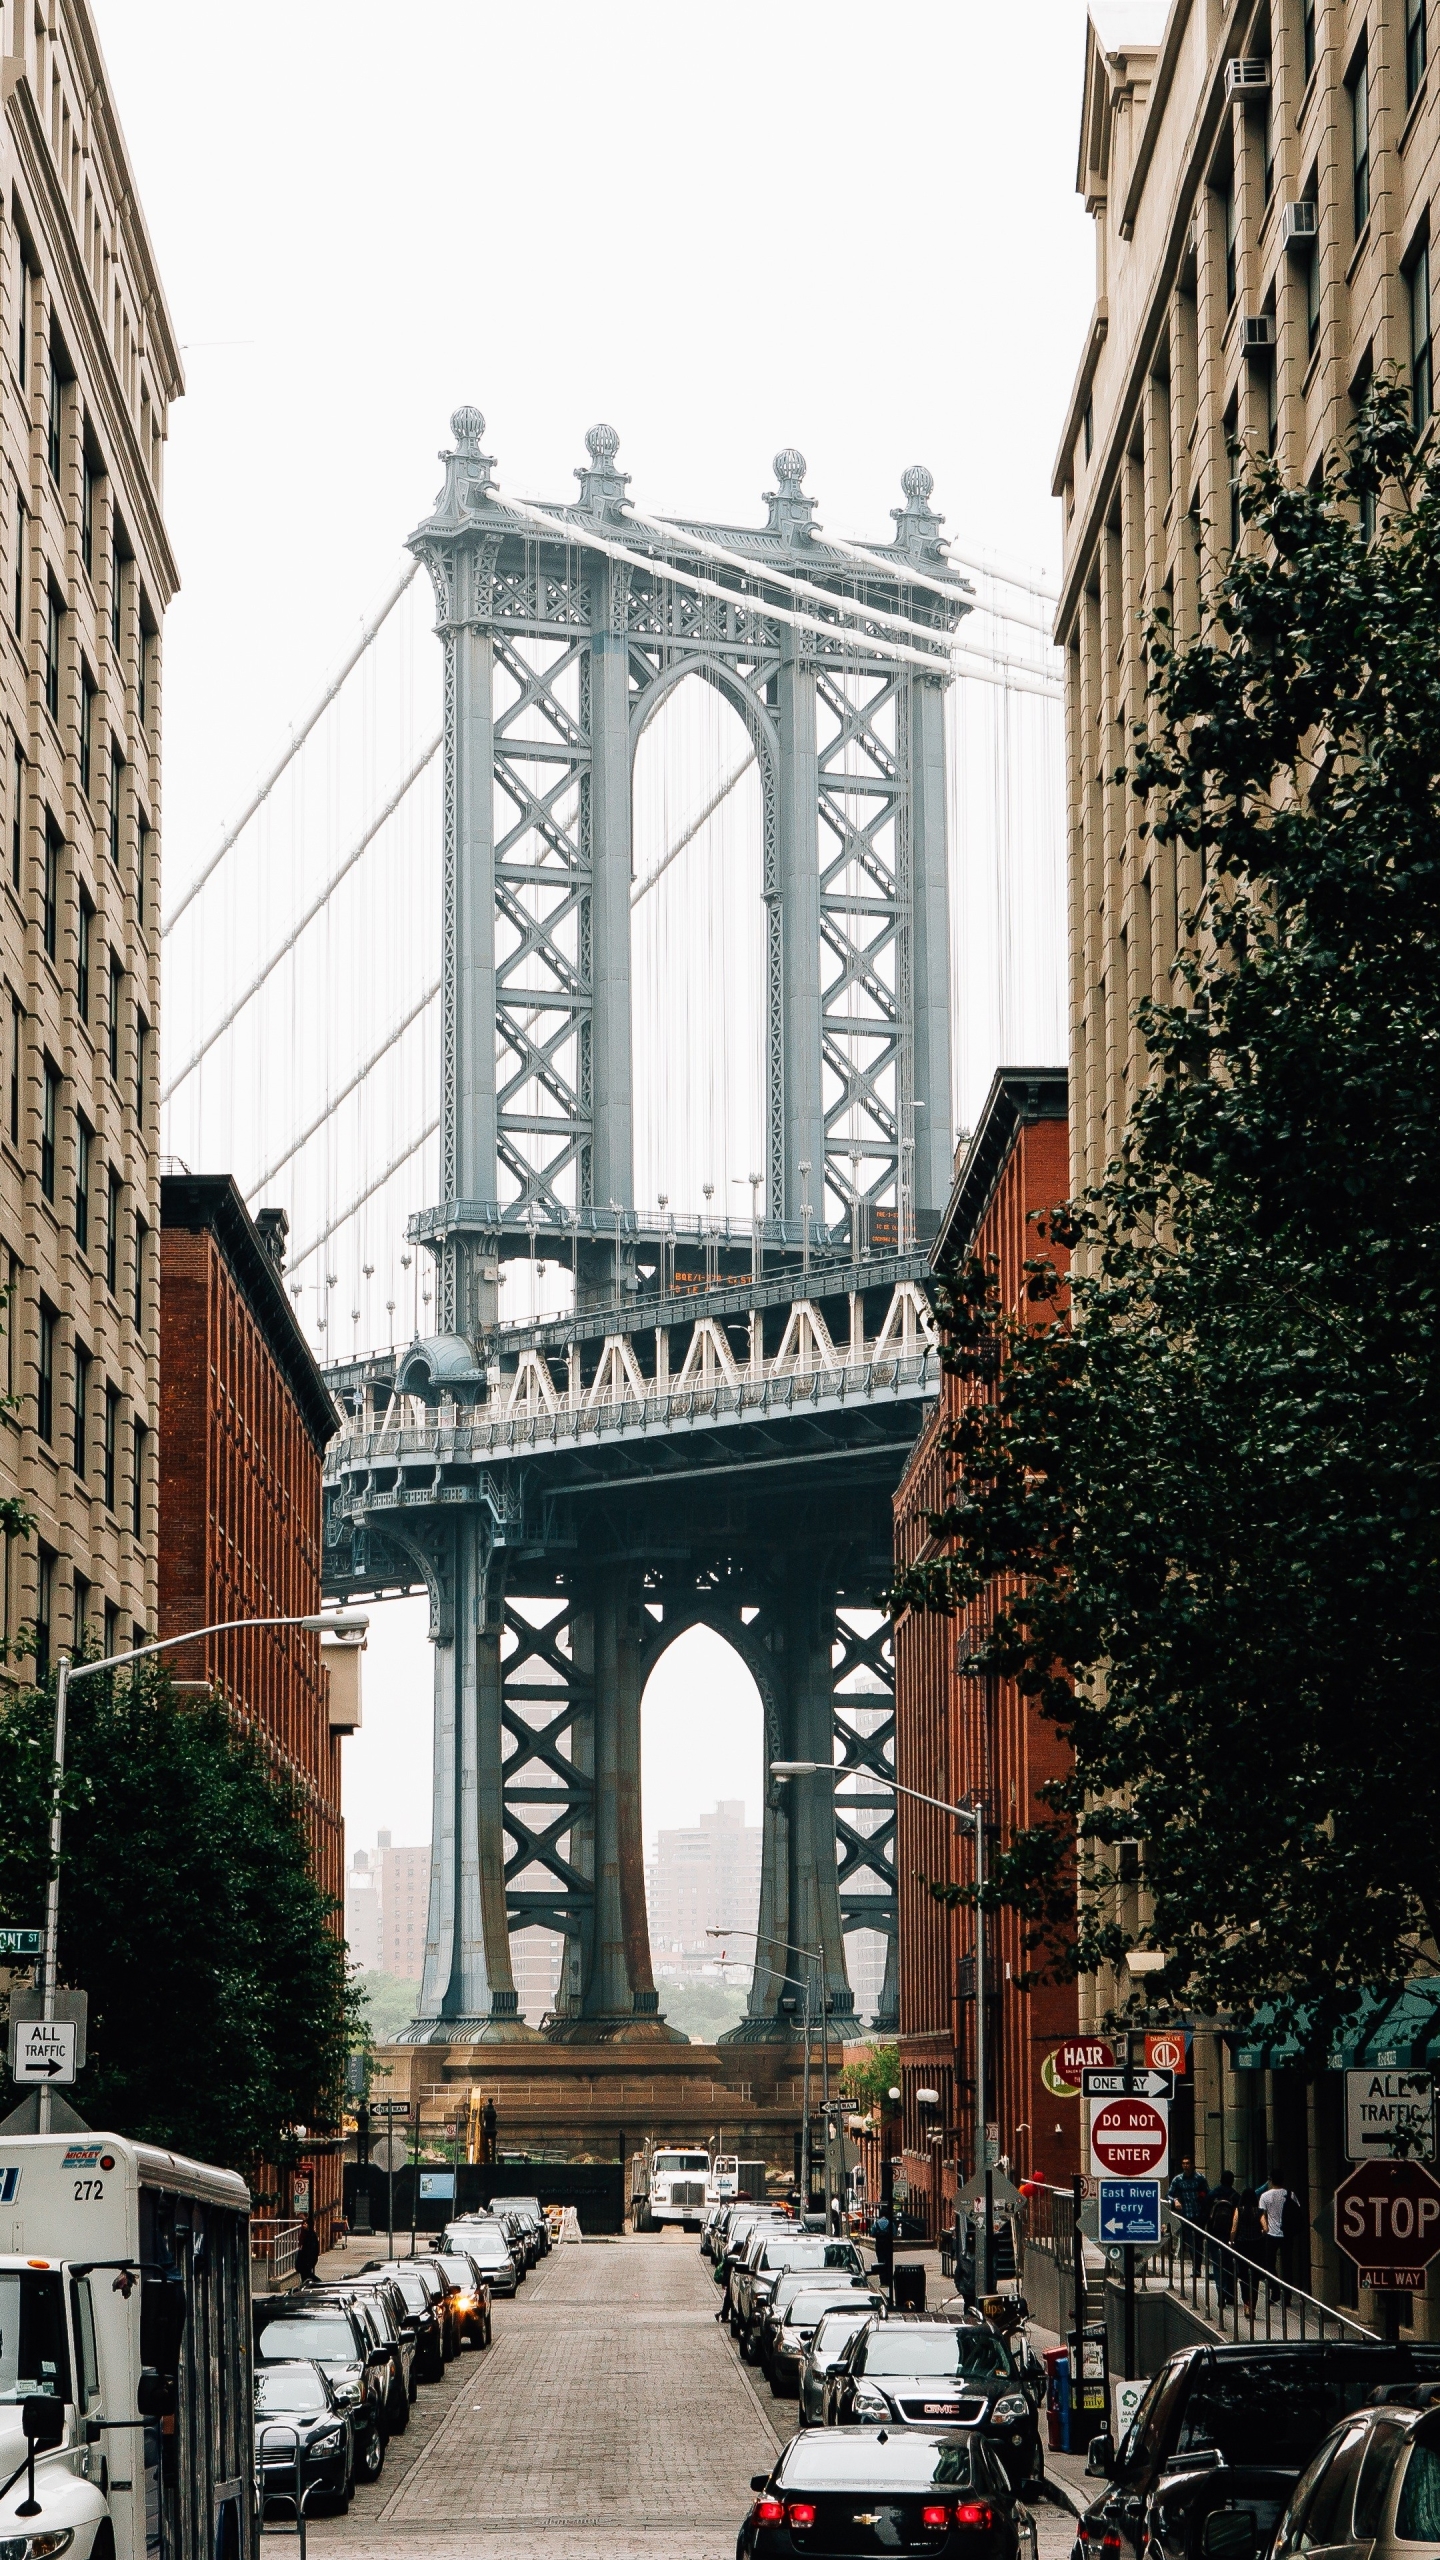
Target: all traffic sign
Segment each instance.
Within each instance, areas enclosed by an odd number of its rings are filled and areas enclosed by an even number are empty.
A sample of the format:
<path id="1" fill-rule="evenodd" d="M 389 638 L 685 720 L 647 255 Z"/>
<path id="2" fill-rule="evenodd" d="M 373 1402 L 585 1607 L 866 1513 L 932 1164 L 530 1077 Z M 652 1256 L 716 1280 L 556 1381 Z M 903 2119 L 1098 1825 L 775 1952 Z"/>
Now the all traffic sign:
<path id="1" fill-rule="evenodd" d="M 1098 2178 L 1163 2178 L 1168 2164 L 1169 2125 L 1168 2110 L 1163 2103 L 1140 2097 L 1124 2096 L 1110 2098 L 1094 2108 L 1090 2124 L 1091 2173 Z"/>
<path id="2" fill-rule="evenodd" d="M 1429 2161 L 1435 2157 L 1434 2080 L 1429 2070 L 1353 2069 L 1345 2072 L 1347 2155 L 1355 2163 L 1379 2157 L 1405 2156 Z"/>
<path id="3" fill-rule="evenodd" d="M 1423 2163 L 1413 2160 L 1369 2160 L 1356 2167 L 1340 2184 L 1335 2193 L 1335 2232 L 1337 2244 L 1359 2269 L 1361 2283 L 1377 2290 L 1417 2290 L 1424 2270 L 1440 2251 L 1440 2182 Z"/>
<path id="4" fill-rule="evenodd" d="M 15 2079 L 20 2082 L 68 2085 L 75 2082 L 77 2026 L 73 2020 L 27 2021 L 18 2027 L 13 2068 Z"/>

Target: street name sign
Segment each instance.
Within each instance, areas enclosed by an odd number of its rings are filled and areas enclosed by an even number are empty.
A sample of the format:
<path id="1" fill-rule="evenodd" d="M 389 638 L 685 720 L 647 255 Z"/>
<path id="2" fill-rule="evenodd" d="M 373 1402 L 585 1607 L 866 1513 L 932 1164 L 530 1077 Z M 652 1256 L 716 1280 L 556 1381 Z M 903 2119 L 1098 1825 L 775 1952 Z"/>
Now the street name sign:
<path id="1" fill-rule="evenodd" d="M 39 1929 L 6 1926 L 0 1926 L 0 1957 L 16 1957 L 26 1960 L 38 1959 L 43 1949 L 43 1932 Z"/>
<path id="2" fill-rule="evenodd" d="M 1093 2109 L 1090 2130 L 1090 2169 L 1097 2180 L 1131 2178 L 1162 2179 L 1168 2167 L 1169 2111 L 1163 2102 L 1135 2096 L 1121 2096 L 1109 2098 Z"/>
<path id="3" fill-rule="evenodd" d="M 1157 2246 L 1161 2238 L 1161 2184 L 1157 2178 L 1104 2178 L 1099 2182 L 1098 2231 L 1101 2242 L 1112 2245 Z"/>
<path id="4" fill-rule="evenodd" d="M 1336 2189 L 1334 2204 L 1335 2237 L 1338 2245 L 1357 2267 L 1361 2284 L 1378 2291 L 1423 2291 L 1425 2269 L 1440 2251 L 1440 2180 L 1419 2160 L 1372 2159 L 1354 2168 Z"/>
<path id="5" fill-rule="evenodd" d="M 1090 2100 L 1133 2095 L 1164 2102 L 1167 2106 L 1174 2100 L 1174 2071 L 1133 2067 L 1128 2074 L 1122 2066 L 1112 2069 L 1085 2070 L 1082 2081 L 1083 2095 Z"/>
<path id="6" fill-rule="evenodd" d="M 1355 2069 L 1346 2071 L 1346 2155 L 1353 2162 L 1401 2156 L 1432 2161 L 1435 2155 L 1434 2078 L 1429 2070 Z"/>
<path id="7" fill-rule="evenodd" d="M 77 2026 L 73 2020 L 41 2020 L 16 2023 L 12 2075 L 18 2082 L 67 2085 L 75 2083 Z"/>

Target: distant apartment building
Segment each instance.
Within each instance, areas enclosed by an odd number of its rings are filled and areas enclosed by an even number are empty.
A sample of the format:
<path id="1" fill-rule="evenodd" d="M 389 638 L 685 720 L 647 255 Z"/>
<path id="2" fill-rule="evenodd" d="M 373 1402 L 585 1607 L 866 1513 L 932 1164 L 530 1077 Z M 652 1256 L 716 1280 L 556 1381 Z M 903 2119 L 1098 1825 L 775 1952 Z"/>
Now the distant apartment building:
<path id="1" fill-rule="evenodd" d="M 380 1903 L 380 1970 L 396 1979 L 420 1981 L 424 1968 L 431 1857 L 430 1847 L 396 1847 L 387 1831 L 377 1834 L 377 1863 Z"/>
<path id="2" fill-rule="evenodd" d="M 760 1826 L 746 1826 L 744 1801 L 722 1801 L 692 1829 L 661 1830 L 648 1878 L 651 1945 L 657 1962 L 670 1952 L 715 1954 L 715 1944 L 706 1934 L 713 1929 L 754 1929 L 759 1907 L 762 1832 Z"/>
<path id="3" fill-rule="evenodd" d="M 353 1853 L 347 1877 L 345 1901 L 345 1933 L 352 1963 L 362 1971 L 371 1972 L 380 1970 L 380 1906 L 377 1874 L 369 1852 L 362 1848 Z"/>
<path id="4" fill-rule="evenodd" d="M 179 354 L 87 0 L 61 7 L 8 11 L 0 134 L 0 968 L 0 1289 L 6 1290 L 0 1385 L 16 1402 L 0 1426 L 0 1494 L 20 1498 L 38 1523 L 33 1534 L 0 1541 L 0 1631 L 11 1676 L 30 1676 L 15 1647 L 32 1644 L 42 1674 L 60 1645 L 112 1649 L 155 1632 L 158 1404 L 158 1084 L 161 762 L 161 624 L 178 578 L 162 512 L 162 466 L 170 403 L 183 391 Z"/>
<path id="5" fill-rule="evenodd" d="M 559 1992 L 565 1943 L 560 1933 L 531 1927 L 511 1934 L 512 1966 L 520 2016 L 532 2027 L 539 2028 L 544 2017 L 554 2011 Z"/>

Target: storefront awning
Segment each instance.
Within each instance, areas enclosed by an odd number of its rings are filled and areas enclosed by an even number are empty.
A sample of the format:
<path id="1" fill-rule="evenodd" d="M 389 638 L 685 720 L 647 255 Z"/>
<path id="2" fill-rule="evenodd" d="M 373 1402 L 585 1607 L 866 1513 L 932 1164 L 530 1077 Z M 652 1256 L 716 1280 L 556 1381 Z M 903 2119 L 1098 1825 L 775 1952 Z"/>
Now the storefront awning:
<path id="1" fill-rule="evenodd" d="M 1350 2013 L 1323 2035 L 1312 2031 L 1313 2008 L 1305 2008 L 1282 2025 L 1273 2006 L 1258 2010 L 1233 2047 L 1236 2069 L 1299 2069 L 1312 2073 L 1329 2068 L 1440 2069 L 1440 1975 L 1411 1983 L 1396 1997 L 1362 1993 Z"/>

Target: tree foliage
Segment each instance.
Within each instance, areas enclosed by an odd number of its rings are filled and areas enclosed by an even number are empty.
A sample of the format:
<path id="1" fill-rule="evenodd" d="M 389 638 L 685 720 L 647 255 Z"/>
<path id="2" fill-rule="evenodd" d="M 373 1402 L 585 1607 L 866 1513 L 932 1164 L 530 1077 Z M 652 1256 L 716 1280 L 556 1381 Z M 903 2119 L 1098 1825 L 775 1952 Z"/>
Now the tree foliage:
<path id="1" fill-rule="evenodd" d="M 90 2122 L 243 2169 L 285 2157 L 296 2125 L 318 2130 L 339 2123 L 351 2006 L 344 1945 L 331 1924 L 333 1905 L 311 1874 L 300 1796 L 273 1775 L 258 1745 L 237 1731 L 219 1700 L 178 1699 L 164 1672 L 148 1667 L 121 1681 L 104 1674 L 70 1687 L 61 1858 L 59 1979 L 89 1993 L 88 2059 L 75 2100 Z M 0 1713 L 0 1915 L 25 1926 L 41 1921 L 48 1878 L 55 1704 L 53 1685 L 17 1692 Z"/>
<path id="2" fill-rule="evenodd" d="M 1140 794 L 1155 870 L 1185 849 L 1200 885 L 1170 1000 L 1140 1009 L 1151 1072 L 1103 1180 L 1037 1233 L 1028 1323 L 1002 1317 L 991 1272 L 972 1264 L 946 1276 L 946 1360 L 964 1375 L 1000 1375 L 951 1431 L 950 1500 L 933 1521 L 954 1552 L 900 1577 L 891 1604 L 956 1609 L 1011 1575 L 981 1660 L 1017 1681 L 1073 1738 L 1075 1770 L 996 1872 L 996 1895 L 1019 1903 L 1053 1960 L 1092 1970 L 1127 1947 L 1110 1892 L 1112 1843 L 1137 1840 L 1152 1913 L 1138 1939 L 1168 1956 L 1145 1998 L 1235 2014 L 1270 1999 L 1323 2025 L 1355 1999 L 1433 1966 L 1440 1932 L 1440 1753 L 1435 1743 L 1440 1634 L 1440 969 L 1440 459 L 1416 450 L 1401 393 L 1382 382 L 1320 484 L 1290 488 L 1268 458 L 1247 462 L 1241 504 L 1247 535 L 1211 598 L 1200 639 L 1182 646 L 1161 616 L 1147 626 L 1147 711 L 1116 784 Z M 1048 1248 L 1076 1248 L 1068 1324 Z M 1068 1875 L 1072 1823 L 1079 1831 L 1079 1927 Z"/>

